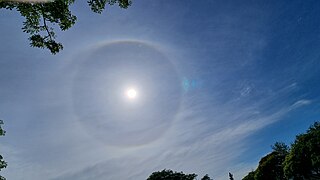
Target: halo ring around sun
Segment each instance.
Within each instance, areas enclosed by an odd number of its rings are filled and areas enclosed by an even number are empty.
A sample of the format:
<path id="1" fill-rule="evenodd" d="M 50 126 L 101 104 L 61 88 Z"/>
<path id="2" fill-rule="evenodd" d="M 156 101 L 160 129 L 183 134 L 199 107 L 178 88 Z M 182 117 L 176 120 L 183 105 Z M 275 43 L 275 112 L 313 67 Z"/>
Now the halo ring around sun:
<path id="1" fill-rule="evenodd" d="M 85 56 L 80 56 L 73 61 L 79 62 L 75 67 L 75 76 L 73 80 L 72 95 L 74 112 L 80 123 L 89 134 L 107 145 L 122 146 L 132 146 L 148 144 L 160 138 L 170 127 L 179 109 L 181 97 L 181 84 L 180 78 L 174 66 L 166 55 L 154 46 L 144 42 L 136 41 L 116 41 L 114 42 L 106 43 L 88 51 Z M 127 94 L 127 99 L 123 98 L 125 91 Z"/>

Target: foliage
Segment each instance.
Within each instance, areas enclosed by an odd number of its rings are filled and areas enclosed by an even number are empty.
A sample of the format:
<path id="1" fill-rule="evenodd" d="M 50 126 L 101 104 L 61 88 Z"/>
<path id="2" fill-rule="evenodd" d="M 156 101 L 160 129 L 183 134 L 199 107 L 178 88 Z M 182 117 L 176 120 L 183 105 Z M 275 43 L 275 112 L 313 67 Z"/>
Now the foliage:
<path id="1" fill-rule="evenodd" d="M 149 180 L 195 180 L 197 176 L 197 175 L 193 173 L 194 174 L 185 174 L 182 172 L 174 172 L 171 170 L 167 170 L 165 169 L 161 171 L 154 172 L 146 179 Z M 212 180 L 207 174 L 200 180 Z"/>
<path id="2" fill-rule="evenodd" d="M 45 48 L 49 49 L 53 55 L 57 53 L 64 48 L 61 43 L 55 41 L 56 36 L 53 27 L 56 23 L 62 31 L 66 30 L 73 26 L 76 20 L 76 16 L 72 15 L 69 7 L 75 0 L 57 0 L 52 2 L 44 3 L 30 3 L 8 2 L 0 2 L 0 8 L 5 8 L 10 10 L 15 9 L 25 18 L 23 25 L 22 30 L 30 35 L 29 39 L 31 47 Z M 48 25 L 51 24 L 51 26 Z"/>
<path id="3" fill-rule="evenodd" d="M 281 142 L 277 142 L 272 146 L 271 146 L 273 150 L 273 152 L 277 153 L 277 155 L 282 156 L 286 156 L 288 154 L 289 150 L 289 148 L 285 143 Z"/>
<path id="4" fill-rule="evenodd" d="M 242 180 L 254 180 L 255 172 L 256 171 L 252 171 L 248 173 L 249 174 L 245 176 Z"/>
<path id="5" fill-rule="evenodd" d="M 156 172 L 154 172 L 146 179 L 149 180 L 194 180 L 197 175 L 195 174 L 185 174 L 182 172 L 173 172 L 172 170 L 168 170 L 164 169 L 164 170 Z"/>
<path id="6" fill-rule="evenodd" d="M 279 142 L 275 143 L 272 147 L 273 151 L 262 158 L 261 159 L 258 166 L 256 170 L 251 172 L 242 179 L 245 180 L 267 180 L 271 179 L 282 180 L 286 179 L 295 180 L 302 180 L 306 179 L 311 180 L 320 179 L 320 122 L 316 122 L 303 134 L 297 135 L 295 140 L 290 149 L 288 146 L 283 143 Z"/>
<path id="7" fill-rule="evenodd" d="M 274 152 L 272 152 L 264 157 L 260 160 L 259 165 L 256 171 L 255 172 L 255 179 L 268 180 L 273 179 L 280 180 L 284 179 L 284 175 L 282 167 L 282 163 L 284 159 L 284 157 L 278 157 L 278 155 Z"/>
<path id="8" fill-rule="evenodd" d="M 71 13 L 69 8 L 76 0 L 57 0 L 44 3 L 23 3 L 15 1 L 6 1 L 0 0 L 0 8 L 3 8 L 11 10 L 15 9 L 20 12 L 21 16 L 25 18 L 22 29 L 24 33 L 28 33 L 29 35 L 30 46 L 44 49 L 48 49 L 53 54 L 57 53 L 63 49 L 62 43 L 56 41 L 56 35 L 54 27 L 58 26 L 61 31 L 64 31 L 70 28 L 76 23 L 77 17 Z M 93 12 L 100 13 L 105 9 L 106 4 L 112 5 L 117 4 L 122 8 L 126 8 L 131 5 L 131 0 L 89 0 L 88 4 Z"/>
<path id="9" fill-rule="evenodd" d="M 2 119 L 1 121 L 0 119 L 0 136 L 4 136 L 6 132 L 6 131 L 2 129 L 2 125 L 4 124 Z"/>
<path id="10" fill-rule="evenodd" d="M 92 11 L 96 13 L 102 13 L 102 12 L 105 8 L 106 4 L 112 5 L 117 4 L 119 5 L 119 7 L 127 9 L 125 8 L 127 8 L 131 5 L 131 1 L 129 0 L 89 0 L 88 3 L 91 8 Z"/>
<path id="11" fill-rule="evenodd" d="M 234 180 L 233 176 L 234 175 L 229 172 L 229 178 L 230 180 Z"/>
<path id="12" fill-rule="evenodd" d="M 261 159 L 259 163 L 258 167 L 255 172 L 255 179 L 268 180 L 270 179 L 281 180 L 285 179 L 283 169 L 283 165 L 282 165 L 288 152 L 288 146 L 285 144 L 281 142 L 276 142 L 272 147 L 273 151 Z"/>
<path id="13" fill-rule="evenodd" d="M 0 154 L 0 171 L 4 168 L 8 167 L 7 166 L 7 162 L 4 161 L 2 156 Z M 4 136 L 6 132 L 7 131 L 3 130 L 1 125 L 3 125 L 3 121 L 1 119 L 0 121 L 0 136 Z M 0 180 L 4 180 L 7 178 L 5 178 L 0 175 Z"/>
<path id="14" fill-rule="evenodd" d="M 283 163 L 287 155 L 289 150 L 288 146 L 284 143 L 280 142 L 276 142 L 272 147 L 273 151 L 262 158 L 261 159 L 258 166 L 256 170 L 251 172 L 246 176 L 242 179 L 245 180 L 271 180 L 269 179 L 281 180 L 285 179 L 283 168 Z"/>
<path id="15" fill-rule="evenodd" d="M 202 180 L 212 180 L 207 173 L 205 176 L 200 179 Z"/>
<path id="16" fill-rule="evenodd" d="M 295 142 L 292 144 L 290 152 L 286 158 L 284 164 L 284 170 L 285 174 L 288 178 L 297 179 L 320 179 L 320 122 L 315 122 L 307 131 L 305 134 L 301 134 L 297 136 Z"/>

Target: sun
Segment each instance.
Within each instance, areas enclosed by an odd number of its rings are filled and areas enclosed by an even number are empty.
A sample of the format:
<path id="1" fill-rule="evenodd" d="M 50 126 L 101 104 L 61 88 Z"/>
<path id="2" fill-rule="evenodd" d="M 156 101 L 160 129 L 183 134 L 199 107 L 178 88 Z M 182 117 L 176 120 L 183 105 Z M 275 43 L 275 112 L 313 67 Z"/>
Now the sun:
<path id="1" fill-rule="evenodd" d="M 135 99 L 137 96 L 137 91 L 133 88 L 131 88 L 126 91 L 126 96 L 130 99 Z"/>

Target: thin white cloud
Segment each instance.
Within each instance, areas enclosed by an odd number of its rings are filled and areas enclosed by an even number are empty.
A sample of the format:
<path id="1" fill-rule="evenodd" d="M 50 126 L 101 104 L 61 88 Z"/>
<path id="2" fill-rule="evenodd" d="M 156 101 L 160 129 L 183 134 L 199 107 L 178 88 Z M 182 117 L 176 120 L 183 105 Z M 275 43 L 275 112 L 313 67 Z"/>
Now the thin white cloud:
<path id="1" fill-rule="evenodd" d="M 295 108 L 297 108 L 303 106 L 311 104 L 313 102 L 311 100 L 303 99 L 297 101 L 290 107 Z"/>
<path id="2" fill-rule="evenodd" d="M 213 131 L 209 133 L 206 131 L 209 121 L 200 117 L 188 121 L 188 116 L 196 115 L 195 108 L 180 114 L 168 132 L 160 139 L 156 142 L 142 147 L 132 148 L 125 152 L 117 158 L 104 161 L 75 170 L 71 173 L 64 174 L 52 179 L 57 180 L 64 180 L 77 178 L 82 180 L 93 178 L 98 180 L 107 178 L 140 179 L 144 179 L 154 171 L 160 170 L 166 168 L 188 172 L 193 172 L 199 175 L 209 173 L 214 179 L 225 179 L 228 172 L 230 171 L 237 177 L 242 177 L 254 167 L 255 163 L 240 164 L 234 165 L 234 161 L 240 157 L 246 150 L 245 138 L 247 138 L 253 133 L 267 126 L 280 120 L 284 115 L 297 108 L 310 103 L 310 100 L 303 99 L 290 106 L 281 109 L 268 115 L 251 117 L 252 111 L 247 108 L 248 111 L 243 111 L 233 112 L 237 115 L 235 118 L 242 123 L 227 124 L 223 129 Z M 225 113 L 221 118 L 233 118 Z"/>
<path id="3" fill-rule="evenodd" d="M 297 83 L 284 82 L 290 86 L 277 89 L 263 80 L 260 86 L 249 80 L 240 80 L 240 86 L 233 91 L 233 85 L 238 82 L 228 83 L 239 75 L 237 71 L 242 68 L 246 69 L 255 63 L 257 54 L 266 46 L 266 42 L 260 33 L 254 34 L 255 28 L 251 23 L 246 23 L 244 28 L 243 23 L 246 19 L 234 14 L 225 15 L 223 12 L 216 20 L 221 23 L 215 26 L 219 31 L 211 30 L 205 33 L 212 35 L 212 39 L 197 40 L 201 33 L 194 37 L 196 41 L 186 38 L 186 41 L 167 35 L 182 32 L 176 29 L 164 31 L 160 20 L 154 25 L 154 16 L 133 16 L 129 14 L 135 21 L 118 16 L 109 18 L 110 25 L 101 23 L 96 27 L 107 36 L 116 38 L 115 34 L 125 34 L 128 28 L 133 35 L 144 36 L 143 30 L 134 28 L 127 25 L 134 22 L 136 27 L 153 30 L 152 37 L 160 39 L 164 42 L 171 40 L 175 42 L 175 46 L 185 45 L 180 52 L 174 48 L 170 49 L 171 57 L 179 57 L 181 61 L 174 63 L 180 66 L 181 72 L 192 73 L 193 70 L 209 79 L 212 89 L 201 88 L 195 93 L 186 94 L 181 110 L 176 116 L 170 127 L 160 138 L 153 142 L 142 146 L 132 146 L 122 147 L 105 145 L 87 134 L 84 127 L 80 128 L 76 117 L 71 116 L 65 105 L 71 102 L 60 101 L 57 99 L 71 100 L 64 96 L 71 89 L 61 87 L 71 84 L 68 71 L 63 72 L 57 71 L 61 75 L 61 79 L 47 79 L 52 85 L 47 87 L 51 92 L 40 98 L 45 105 L 53 101 L 57 103 L 46 107 L 46 112 L 39 113 L 39 107 L 32 109 L 36 115 L 24 117 L 30 119 L 45 119 L 46 123 L 42 123 L 43 136 L 32 139 L 33 143 L 27 150 L 23 149 L 19 154 L 14 154 L 18 159 L 8 159 L 15 165 L 5 170 L 11 175 L 11 179 L 18 179 L 22 177 L 33 179 L 69 180 L 74 179 L 82 180 L 93 179 L 97 180 L 114 179 L 144 179 L 154 171 L 160 170 L 165 168 L 203 175 L 207 173 L 215 179 L 227 179 L 227 172 L 232 172 L 238 179 L 253 168 L 256 163 L 235 163 L 251 146 L 246 143 L 253 133 L 257 132 L 271 124 L 276 123 L 293 110 L 310 104 L 313 101 L 306 99 L 301 99 L 293 103 L 286 101 L 291 92 L 297 88 Z M 204 55 L 210 51 L 213 62 L 205 63 L 205 67 L 213 64 L 219 68 L 207 69 L 202 75 L 203 69 L 192 69 L 196 65 L 203 63 Z M 146 17 L 150 17 L 152 28 L 139 24 L 139 18 L 143 19 L 145 25 Z M 94 41 L 102 37 L 81 38 L 78 41 Z M 231 91 L 238 97 L 232 97 L 224 93 Z M 54 91 L 60 88 L 62 96 L 57 96 Z M 190 57 L 197 57 L 193 59 L 183 54 L 189 50 Z M 126 139 L 129 135 L 124 134 L 118 138 Z M 263 24 L 258 24 L 257 28 L 263 28 Z M 82 28 L 85 33 L 89 32 L 87 28 Z M 170 28 L 178 22 L 170 23 Z M 80 33 L 71 32 L 76 37 Z M 248 35 L 247 28 L 251 29 L 249 37 Z M 184 18 L 180 11 L 176 13 Z M 234 28 L 235 24 L 243 28 Z M 192 64 L 192 68 L 188 67 L 188 63 Z M 196 56 L 192 53 L 201 52 Z M 172 19 L 172 13 L 167 17 Z M 221 18 L 231 18 L 226 21 Z M 116 23 L 120 17 L 121 23 Z M 203 52 L 199 47 L 205 47 Z M 47 99 L 43 97 L 50 97 L 53 99 Z M 210 20 L 207 24 L 214 23 Z M 21 168 L 17 172 L 16 167 Z M 83 27 L 88 24 L 82 23 Z M 26 158 L 30 155 L 31 160 Z M 193 45 L 199 42 L 198 46 Z M 194 11 L 190 7 L 190 12 Z M 74 41 L 69 41 L 75 45 Z M 228 79 L 228 75 L 233 77 Z M 60 82 L 57 86 L 56 82 Z M 48 121 L 52 121 L 51 125 Z M 14 148 L 22 148 L 18 146 Z"/>

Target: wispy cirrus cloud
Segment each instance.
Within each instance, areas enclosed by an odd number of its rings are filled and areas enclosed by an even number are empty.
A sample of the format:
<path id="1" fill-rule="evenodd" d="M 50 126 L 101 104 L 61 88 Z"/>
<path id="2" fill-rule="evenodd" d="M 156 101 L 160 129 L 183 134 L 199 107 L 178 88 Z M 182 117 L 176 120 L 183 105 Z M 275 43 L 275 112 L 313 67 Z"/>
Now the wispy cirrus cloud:
<path id="1" fill-rule="evenodd" d="M 73 169 L 54 178 L 51 180 L 84 179 L 113 179 L 117 178 L 130 179 L 144 179 L 154 171 L 167 168 L 187 172 L 194 172 L 200 175 L 208 173 L 216 179 L 225 179 L 226 175 L 229 171 L 233 172 L 236 177 L 243 177 L 255 164 L 245 162 L 238 164 L 233 164 L 247 151 L 248 145 L 246 141 L 254 133 L 280 120 L 287 114 L 296 109 L 310 104 L 313 101 L 306 99 L 301 99 L 291 104 L 284 105 L 280 103 L 277 110 L 273 111 L 266 111 L 264 110 L 277 104 L 276 97 L 268 97 L 250 105 L 246 103 L 240 106 L 232 101 L 222 105 L 209 103 L 205 100 L 200 103 L 196 103 L 192 102 L 192 98 L 186 101 L 171 126 L 163 136 L 155 142 L 139 147 L 127 147 L 126 150 L 119 154 L 117 158 L 113 158 L 112 151 L 109 158 L 82 168 Z M 277 90 L 280 96 L 292 92 L 292 90 L 286 86 Z M 202 116 L 203 111 L 209 111 L 216 116 Z M 95 156 L 102 156 L 100 153 Z"/>

